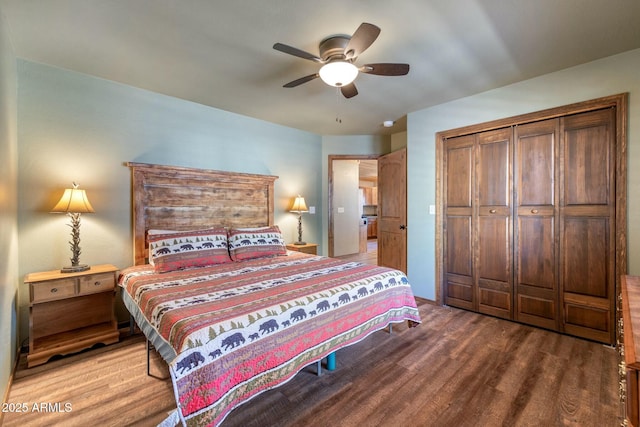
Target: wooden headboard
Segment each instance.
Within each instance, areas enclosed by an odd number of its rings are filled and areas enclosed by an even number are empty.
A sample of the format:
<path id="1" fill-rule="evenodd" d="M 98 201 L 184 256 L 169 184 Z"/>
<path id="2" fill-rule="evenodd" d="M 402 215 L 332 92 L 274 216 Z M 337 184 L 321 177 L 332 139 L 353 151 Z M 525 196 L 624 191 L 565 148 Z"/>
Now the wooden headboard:
<path id="1" fill-rule="evenodd" d="M 273 225 L 274 217 L 274 183 L 278 176 L 249 174 L 129 162 L 132 174 L 132 190 L 134 261 L 135 265 L 147 263 L 147 230 L 152 229 L 179 230 L 191 230 L 218 226 L 233 227 L 255 227 Z"/>

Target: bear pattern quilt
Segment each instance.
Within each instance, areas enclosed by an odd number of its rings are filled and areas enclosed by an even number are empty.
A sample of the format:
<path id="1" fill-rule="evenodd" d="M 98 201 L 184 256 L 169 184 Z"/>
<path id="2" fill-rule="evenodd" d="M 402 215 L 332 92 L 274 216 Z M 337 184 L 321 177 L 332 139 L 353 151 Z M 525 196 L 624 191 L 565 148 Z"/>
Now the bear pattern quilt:
<path id="1" fill-rule="evenodd" d="M 119 283 L 148 323 L 175 351 L 176 357 L 168 361 L 180 418 L 185 425 L 219 425 L 232 409 L 263 392 L 286 382 L 304 367 L 321 359 L 338 349 L 357 342 L 392 323 L 408 321 L 415 325 L 420 319 L 414 297 L 407 279 L 402 271 L 295 252 L 290 252 L 285 256 L 269 257 L 159 274 L 149 264 L 123 269 Z"/>

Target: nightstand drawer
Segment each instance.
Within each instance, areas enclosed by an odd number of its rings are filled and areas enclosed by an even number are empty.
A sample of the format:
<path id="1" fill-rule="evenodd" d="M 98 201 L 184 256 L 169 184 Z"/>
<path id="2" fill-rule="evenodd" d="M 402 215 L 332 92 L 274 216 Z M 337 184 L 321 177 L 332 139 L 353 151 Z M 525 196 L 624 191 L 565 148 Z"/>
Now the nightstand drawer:
<path id="1" fill-rule="evenodd" d="M 317 250 L 318 244 L 312 243 L 306 243 L 301 245 L 293 244 L 287 244 L 286 247 L 288 250 L 306 253 L 308 254 L 317 255 Z"/>
<path id="2" fill-rule="evenodd" d="M 94 293 L 98 292 L 102 292 L 115 288 L 115 281 L 114 274 L 110 273 L 105 273 L 103 274 L 97 274 L 79 277 L 79 294 L 82 295 Z"/>
<path id="3" fill-rule="evenodd" d="M 67 298 L 73 296 L 75 293 L 75 285 L 76 281 L 73 277 L 68 279 L 65 279 L 39 283 L 37 284 L 32 284 L 33 294 L 32 303 L 36 303 L 41 302 Z"/>

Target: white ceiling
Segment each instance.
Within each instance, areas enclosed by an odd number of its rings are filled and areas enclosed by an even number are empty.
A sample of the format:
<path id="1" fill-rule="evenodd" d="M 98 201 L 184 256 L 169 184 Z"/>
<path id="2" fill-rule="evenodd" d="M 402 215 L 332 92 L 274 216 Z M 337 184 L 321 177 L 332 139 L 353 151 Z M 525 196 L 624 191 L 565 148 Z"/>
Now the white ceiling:
<path id="1" fill-rule="evenodd" d="M 10 32 L 11 42 L 18 57 L 87 74 L 322 135 L 385 134 L 406 130 L 406 113 L 640 47 L 640 0 L 631 0 L 261 0 L 0 0 L 0 13 Z M 412 67 L 408 76 L 386 77 L 362 74 L 355 81 L 360 94 L 348 100 L 318 79 L 295 88 L 285 89 L 282 84 L 317 71 L 318 64 L 272 50 L 274 42 L 281 42 L 317 55 L 319 41 L 332 34 L 352 34 L 362 22 L 371 22 L 383 30 L 373 45 L 357 59 L 356 65 L 380 62 L 407 62 Z M 383 120 L 399 121 L 393 128 L 382 128 Z"/>

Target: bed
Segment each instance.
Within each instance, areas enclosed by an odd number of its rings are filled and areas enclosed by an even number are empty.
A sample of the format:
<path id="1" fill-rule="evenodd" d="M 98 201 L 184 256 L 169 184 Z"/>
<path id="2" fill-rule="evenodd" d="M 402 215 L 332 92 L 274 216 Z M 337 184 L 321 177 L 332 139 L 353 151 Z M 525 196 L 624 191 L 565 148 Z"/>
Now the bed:
<path id="1" fill-rule="evenodd" d="M 136 163 L 128 163 L 132 173 L 134 240 L 134 265 L 121 271 L 120 281 L 123 302 L 144 334 L 168 364 L 177 404 L 176 416 L 184 425 L 219 425 L 234 408 L 265 391 L 285 383 L 301 370 L 391 324 L 407 321 L 413 327 L 421 322 L 407 277 L 400 271 L 286 250 L 280 229 L 273 222 L 275 176 L 234 173 Z"/>

